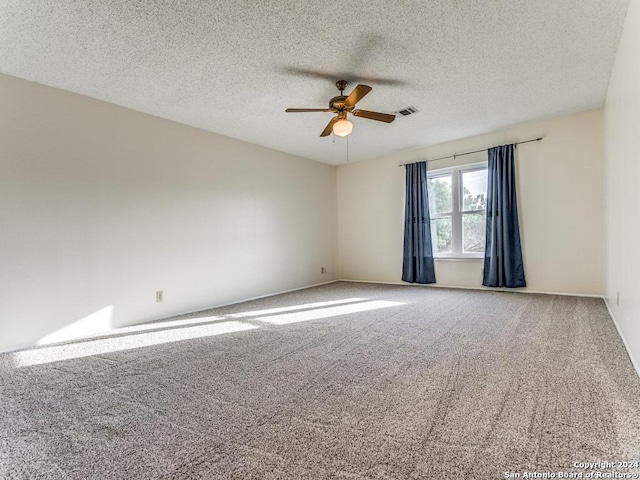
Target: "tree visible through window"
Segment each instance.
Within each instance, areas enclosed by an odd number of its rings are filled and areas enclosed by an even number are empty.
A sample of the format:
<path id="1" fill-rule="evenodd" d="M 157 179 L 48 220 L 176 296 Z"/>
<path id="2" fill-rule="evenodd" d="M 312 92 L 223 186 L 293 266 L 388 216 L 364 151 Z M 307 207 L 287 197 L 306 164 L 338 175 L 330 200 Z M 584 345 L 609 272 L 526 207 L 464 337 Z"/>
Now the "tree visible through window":
<path id="1" fill-rule="evenodd" d="M 433 252 L 435 257 L 477 257 L 482 255 L 485 247 L 486 215 L 487 171 L 486 165 L 482 164 L 432 171 L 428 175 L 428 188 Z"/>
<path id="2" fill-rule="evenodd" d="M 452 176 L 449 174 L 428 178 L 428 187 L 429 209 L 431 220 L 431 224 L 432 246 L 434 255 L 438 253 L 452 253 L 452 213 L 453 209 L 452 196 Z"/>

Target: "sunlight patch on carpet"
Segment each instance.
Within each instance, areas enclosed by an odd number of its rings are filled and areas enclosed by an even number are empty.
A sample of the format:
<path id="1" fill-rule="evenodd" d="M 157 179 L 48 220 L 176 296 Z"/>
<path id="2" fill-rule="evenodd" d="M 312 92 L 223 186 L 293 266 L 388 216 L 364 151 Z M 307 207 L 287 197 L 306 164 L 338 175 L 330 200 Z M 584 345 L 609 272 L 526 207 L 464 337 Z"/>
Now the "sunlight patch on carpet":
<path id="1" fill-rule="evenodd" d="M 214 324 L 171 329 L 153 332 L 80 342 L 46 347 L 31 350 L 21 351 L 13 353 L 13 361 L 16 368 L 96 355 L 127 350 L 197 338 L 255 329 L 260 327 L 235 321 L 229 321 Z"/>
<path id="2" fill-rule="evenodd" d="M 371 301 L 369 302 L 359 303 L 351 305 L 346 305 L 334 307 L 317 309 L 299 312 L 261 317 L 255 319 L 275 325 L 281 325 L 333 317 L 350 314 L 403 305 L 405 304 L 401 302 L 383 301 Z"/>
<path id="3" fill-rule="evenodd" d="M 197 324 L 206 323 L 222 320 L 225 317 L 213 316 L 211 317 L 207 317 L 192 319 L 168 321 L 156 322 L 142 324 L 125 327 L 116 328 L 95 334 L 91 336 L 92 338 L 97 337 L 112 336 L 129 333 L 178 327 Z"/>
<path id="4" fill-rule="evenodd" d="M 250 311 L 226 315 L 229 317 L 239 318 L 257 316 L 302 310 L 315 309 L 328 306 L 350 303 L 359 302 L 367 300 L 363 298 L 351 298 L 347 299 L 319 302 L 283 307 Z"/>

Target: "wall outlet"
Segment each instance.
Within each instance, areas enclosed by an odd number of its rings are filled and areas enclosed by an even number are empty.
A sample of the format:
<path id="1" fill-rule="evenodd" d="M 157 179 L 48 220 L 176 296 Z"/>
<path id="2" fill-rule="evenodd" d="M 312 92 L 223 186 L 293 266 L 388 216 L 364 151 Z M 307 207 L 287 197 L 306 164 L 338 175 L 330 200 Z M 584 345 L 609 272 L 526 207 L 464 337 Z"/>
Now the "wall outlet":
<path id="1" fill-rule="evenodd" d="M 156 294 L 156 302 L 163 302 L 163 291 L 157 291 Z"/>
<path id="2" fill-rule="evenodd" d="M 617 292 L 616 293 L 616 305 L 619 306 L 620 304 L 620 295 L 619 291 Z"/>
<path id="3" fill-rule="evenodd" d="M 321 274 L 326 274 L 327 272 L 327 271 L 326 267 L 321 267 Z"/>

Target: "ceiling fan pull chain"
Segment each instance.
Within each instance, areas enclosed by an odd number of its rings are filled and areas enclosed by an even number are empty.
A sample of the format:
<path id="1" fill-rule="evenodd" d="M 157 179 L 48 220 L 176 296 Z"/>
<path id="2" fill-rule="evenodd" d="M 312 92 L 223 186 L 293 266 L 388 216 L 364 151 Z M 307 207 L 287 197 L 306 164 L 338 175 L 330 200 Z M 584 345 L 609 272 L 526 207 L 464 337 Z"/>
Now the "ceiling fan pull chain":
<path id="1" fill-rule="evenodd" d="M 347 155 L 346 162 L 349 163 L 349 137 L 348 135 L 346 139 L 347 141 Z"/>

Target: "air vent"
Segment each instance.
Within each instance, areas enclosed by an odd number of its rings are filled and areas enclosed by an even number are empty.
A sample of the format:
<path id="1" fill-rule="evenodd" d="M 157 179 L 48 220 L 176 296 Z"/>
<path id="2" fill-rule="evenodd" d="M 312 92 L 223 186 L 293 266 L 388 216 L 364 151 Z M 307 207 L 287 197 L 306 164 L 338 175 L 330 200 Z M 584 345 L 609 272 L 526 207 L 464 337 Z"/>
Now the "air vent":
<path id="1" fill-rule="evenodd" d="M 411 106 L 404 108 L 397 111 L 393 112 L 396 116 L 397 117 L 404 117 L 417 113 L 418 111 L 415 107 Z"/>

